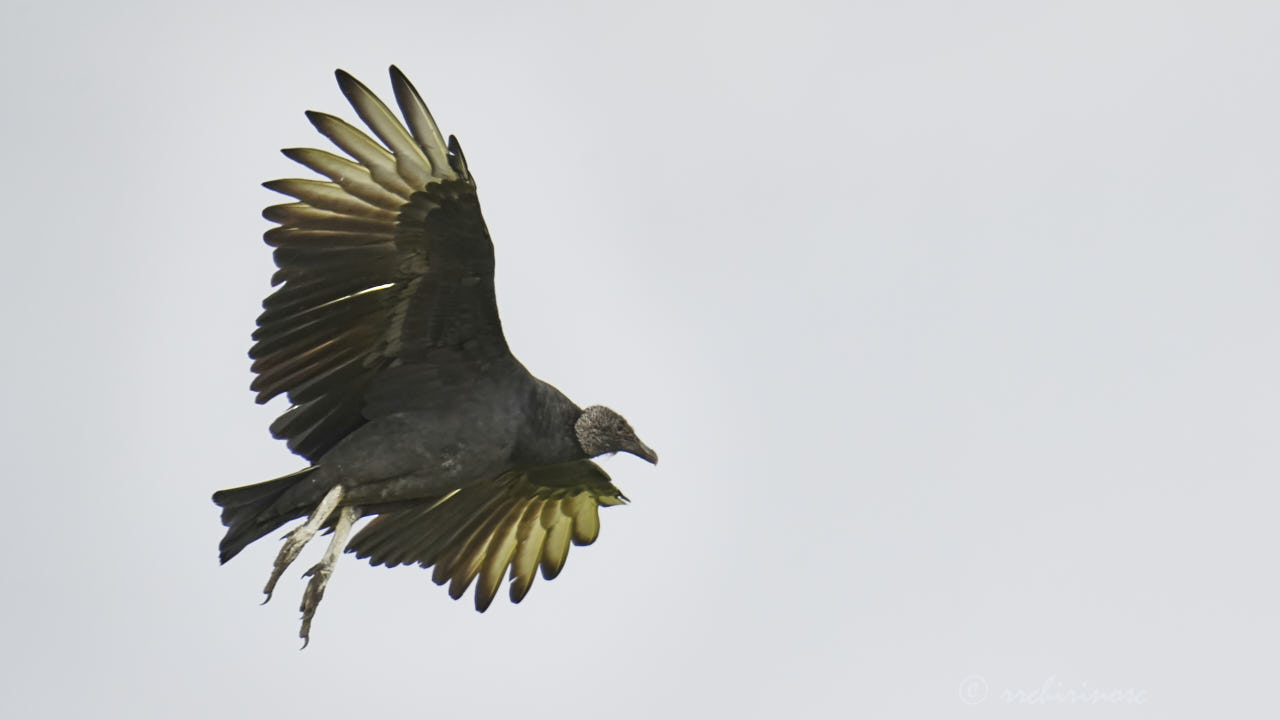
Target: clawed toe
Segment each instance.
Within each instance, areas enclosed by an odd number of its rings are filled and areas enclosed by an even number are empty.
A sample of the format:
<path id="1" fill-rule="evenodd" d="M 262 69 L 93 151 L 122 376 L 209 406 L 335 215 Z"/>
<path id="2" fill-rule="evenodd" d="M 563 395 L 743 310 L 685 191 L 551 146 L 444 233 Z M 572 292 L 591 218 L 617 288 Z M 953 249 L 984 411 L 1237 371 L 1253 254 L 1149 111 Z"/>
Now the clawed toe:
<path id="1" fill-rule="evenodd" d="M 270 601 L 276 584 L 287 568 L 296 558 L 303 548 L 319 530 L 338 506 L 343 496 L 343 488 L 339 485 L 330 489 L 308 518 L 306 522 L 289 533 L 273 565 L 272 572 L 263 592 L 267 596 L 263 603 Z"/>
<path id="2" fill-rule="evenodd" d="M 310 578 L 301 603 L 302 621 L 299 635 L 303 640 L 303 649 L 309 644 L 309 635 L 311 623 L 336 564 L 345 549 L 350 530 L 359 514 L 358 509 L 353 507 L 343 507 L 338 512 L 331 541 L 320 562 L 308 569 L 303 576 Z"/>
<path id="3" fill-rule="evenodd" d="M 322 500 L 305 522 L 287 535 L 283 545 L 273 565 L 272 571 L 263 591 L 266 596 L 262 604 L 269 601 L 280 578 L 305 546 L 337 510 L 333 537 L 321 561 L 304 573 L 304 577 L 310 577 L 300 609 L 303 614 L 300 636 L 304 641 L 303 648 L 309 641 L 310 624 L 338 559 L 344 550 L 352 526 L 359 513 L 358 509 L 353 507 L 339 507 L 344 494 L 342 486 L 335 486 L 327 492 Z"/>

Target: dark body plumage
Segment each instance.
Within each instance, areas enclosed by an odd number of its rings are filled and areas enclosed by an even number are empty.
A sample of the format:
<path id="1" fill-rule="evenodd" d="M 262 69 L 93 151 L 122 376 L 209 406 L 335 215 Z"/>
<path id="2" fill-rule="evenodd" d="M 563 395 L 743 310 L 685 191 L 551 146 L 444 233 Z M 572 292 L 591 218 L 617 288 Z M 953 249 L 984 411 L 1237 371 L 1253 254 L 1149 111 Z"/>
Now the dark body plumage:
<path id="1" fill-rule="evenodd" d="M 312 464 L 294 475 L 214 494 L 228 529 L 220 548 L 223 563 L 255 540 L 295 519 L 308 518 L 282 550 L 267 591 L 317 527 L 336 528 L 334 544 L 313 575 L 304 603 L 304 637 L 336 555 L 346 549 L 377 564 L 435 566 L 434 578 L 458 598 L 477 577 L 476 607 L 485 610 L 509 567 L 512 601 L 521 600 L 539 567 L 548 579 L 561 569 L 569 543 L 590 544 L 598 533 L 597 507 L 626 501 L 590 456 L 625 450 L 656 463 L 656 456 L 617 414 L 597 405 L 584 411 L 555 388 L 535 378 L 510 354 L 498 317 L 493 284 L 494 254 L 470 173 L 455 138 L 446 143 L 414 88 L 393 66 L 392 83 L 407 129 L 369 90 L 341 70 L 337 74 L 341 89 L 381 143 L 333 116 L 311 112 L 308 119 L 352 159 L 310 149 L 285 150 L 285 154 L 330 180 L 278 180 L 265 185 L 299 201 L 266 209 L 264 216 L 280 225 L 264 234 L 279 268 L 272 281 L 281 286 L 266 299 L 251 354 L 259 403 L 285 393 L 293 406 L 272 425 L 272 433 Z M 346 543 L 352 517 L 379 516 Z"/>

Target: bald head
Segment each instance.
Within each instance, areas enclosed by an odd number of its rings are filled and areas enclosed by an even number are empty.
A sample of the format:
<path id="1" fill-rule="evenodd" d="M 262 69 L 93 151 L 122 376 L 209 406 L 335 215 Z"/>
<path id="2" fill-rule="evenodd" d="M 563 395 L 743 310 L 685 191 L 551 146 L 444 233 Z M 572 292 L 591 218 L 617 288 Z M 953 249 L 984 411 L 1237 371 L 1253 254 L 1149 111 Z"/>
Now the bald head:
<path id="1" fill-rule="evenodd" d="M 640 441 L 627 421 L 614 411 L 604 406 L 594 405 L 585 409 L 575 423 L 575 432 L 580 446 L 589 458 L 604 454 L 618 452 L 627 452 L 655 464 L 657 464 L 657 453 Z"/>

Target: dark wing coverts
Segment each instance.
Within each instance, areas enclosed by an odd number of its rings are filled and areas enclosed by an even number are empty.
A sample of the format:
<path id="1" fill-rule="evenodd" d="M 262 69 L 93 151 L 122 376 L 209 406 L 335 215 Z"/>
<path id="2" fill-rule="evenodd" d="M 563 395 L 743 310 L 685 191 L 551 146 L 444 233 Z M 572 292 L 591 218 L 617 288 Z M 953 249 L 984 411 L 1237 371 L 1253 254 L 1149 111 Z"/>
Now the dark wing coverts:
<path id="1" fill-rule="evenodd" d="M 279 288 L 265 300 L 250 354 L 257 377 L 252 386 L 261 404 L 284 392 L 293 406 L 271 425 L 273 436 L 287 440 L 290 448 L 313 462 L 365 421 L 365 395 L 381 372 L 396 364 L 430 361 L 435 353 L 482 373 L 489 362 L 509 356 L 498 317 L 493 289 L 493 249 L 477 202 L 475 186 L 455 138 L 447 144 L 415 89 L 394 66 L 390 75 L 408 130 L 372 92 L 345 72 L 336 72 L 340 88 L 382 144 L 337 117 L 309 111 L 312 124 L 355 161 L 315 149 L 285 149 L 284 154 L 330 180 L 284 179 L 264 184 L 299 201 L 267 208 L 264 216 L 280 225 L 264 234 L 279 268 L 272 280 Z"/>

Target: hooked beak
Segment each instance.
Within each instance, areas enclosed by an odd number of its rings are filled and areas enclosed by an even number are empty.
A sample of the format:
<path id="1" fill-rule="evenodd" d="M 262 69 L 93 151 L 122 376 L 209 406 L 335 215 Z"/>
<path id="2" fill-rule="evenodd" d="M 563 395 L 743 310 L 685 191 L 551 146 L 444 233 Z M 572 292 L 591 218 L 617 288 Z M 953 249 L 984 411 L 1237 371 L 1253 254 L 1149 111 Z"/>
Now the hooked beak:
<path id="1" fill-rule="evenodd" d="M 632 454 L 653 464 L 656 465 L 658 461 L 657 453 L 642 442 L 637 439 L 635 447 L 627 450 Z"/>

